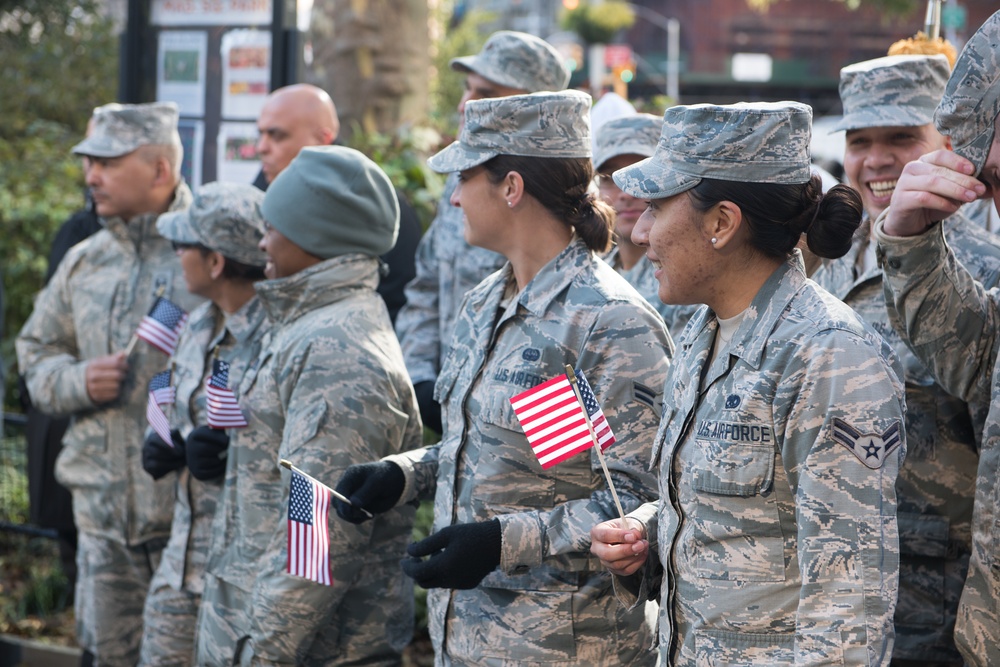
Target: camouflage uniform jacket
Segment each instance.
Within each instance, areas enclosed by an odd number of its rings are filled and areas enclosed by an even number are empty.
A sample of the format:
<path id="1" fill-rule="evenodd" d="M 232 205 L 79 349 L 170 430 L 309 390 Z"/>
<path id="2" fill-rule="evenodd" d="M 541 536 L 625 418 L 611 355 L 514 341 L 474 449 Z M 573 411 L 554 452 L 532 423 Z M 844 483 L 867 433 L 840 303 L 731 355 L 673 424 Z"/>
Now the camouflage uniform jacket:
<path id="1" fill-rule="evenodd" d="M 1000 338 L 1000 292 L 995 288 L 987 291 L 959 261 L 946 242 L 941 225 L 936 225 L 926 233 L 905 239 L 892 238 L 881 235 L 880 220 L 878 229 L 879 253 L 884 272 L 884 285 L 893 323 L 944 389 L 969 402 L 990 404 L 980 449 L 972 521 L 972 553 L 955 629 L 955 642 L 968 665 L 1000 665 L 1000 523 L 997 519 L 1000 508 L 1000 386 L 1000 369 L 997 365 L 997 343 Z"/>
<path id="2" fill-rule="evenodd" d="M 406 303 L 397 315 L 396 327 L 407 368 L 413 383 L 436 379 L 448 352 L 448 346 L 462 300 L 466 293 L 488 276 L 501 268 L 506 261 L 503 256 L 485 249 L 469 245 L 464 239 L 464 218 L 461 208 L 451 205 L 450 198 L 457 185 L 457 172 L 448 175 L 435 219 L 419 243 L 416 252 L 416 277 L 405 287 Z"/>
<path id="3" fill-rule="evenodd" d="M 110 405 L 94 406 L 86 390 L 85 373 L 88 359 L 124 350 L 159 293 L 188 311 L 203 300 L 187 293 L 179 263 L 169 241 L 156 232 L 156 214 L 146 214 L 127 222 L 117 218 L 102 220 L 105 228 L 69 250 L 46 288 L 38 295 L 33 313 L 18 336 L 17 347 L 20 368 L 25 372 L 32 400 L 42 411 L 73 416 L 56 465 L 57 479 L 73 492 L 75 525 L 82 531 L 131 545 L 169 535 L 176 477 L 171 474 L 155 482 L 141 467 L 141 447 L 147 427 L 145 413 L 150 378 L 168 365 L 165 353 L 140 340 L 129 358 L 129 373 L 119 399 Z M 191 203 L 191 191 L 182 182 L 176 190 L 170 210 L 182 210 Z"/>
<path id="4" fill-rule="evenodd" d="M 277 463 L 284 458 L 325 484 L 339 479 L 350 464 L 372 460 L 420 445 L 422 430 L 414 396 L 385 306 L 375 289 L 378 282 L 378 259 L 355 254 L 332 258 L 285 278 L 256 283 L 256 289 L 272 326 L 257 363 L 245 372 L 238 392 L 249 426 L 230 430 L 231 440 L 221 503 L 215 518 L 207 571 L 250 595 L 250 627 L 246 628 L 257 664 L 323 664 L 360 661 L 384 654 L 387 643 L 398 653 L 412 639 L 413 584 L 399 569 L 399 556 L 411 538 L 414 508 L 398 508 L 360 526 L 337 520 L 333 511 L 329 523 L 330 563 L 333 585 L 325 586 L 286 573 L 289 473 Z"/>
<path id="5" fill-rule="evenodd" d="M 645 470 L 672 344 L 660 318 L 638 293 L 580 241 L 576 240 L 545 266 L 510 304 L 503 304 L 504 292 L 513 277 L 510 265 L 472 290 L 459 317 L 450 353 L 436 385 L 435 396 L 442 404 L 445 424 L 442 443 L 392 458 L 403 467 L 408 481 L 402 500 L 435 496 L 434 531 L 453 524 L 500 519 L 502 530 L 501 566 L 471 591 L 430 590 L 428 594 L 428 617 L 438 663 L 475 664 L 650 664 L 655 658 L 642 612 L 616 609 L 610 577 L 589 553 L 589 528 L 618 514 L 595 453 L 581 454 L 546 470 L 541 468 L 514 415 L 509 398 L 562 373 L 567 363 L 584 371 L 618 440 L 604 453 L 623 507 L 631 509 L 655 496 L 655 478 Z"/>
<path id="6" fill-rule="evenodd" d="M 874 267 L 861 276 L 857 275 L 857 259 L 867 247 L 869 225 L 865 223 L 847 256 L 824 264 L 812 278 L 859 313 L 862 318 L 882 334 L 902 362 L 905 374 L 907 458 L 897 480 L 900 563 L 900 585 L 895 617 L 896 638 L 894 652 L 895 658 L 924 661 L 953 661 L 959 658 L 953 639 L 955 616 L 967 571 L 971 545 L 972 493 L 978 461 L 978 443 L 973 421 L 985 418 L 981 411 L 944 391 L 924 364 L 918 360 L 889 321 L 880 268 Z M 974 271 L 973 275 L 988 287 L 995 286 L 1000 278 L 1000 239 L 981 229 L 959 214 L 943 222 L 948 242 L 964 265 Z"/>
<path id="7" fill-rule="evenodd" d="M 193 311 L 172 358 L 177 399 L 170 416 L 173 427 L 178 429 L 185 438 L 194 427 L 207 424 L 207 397 L 205 390 L 217 349 L 218 358 L 229 363 L 229 386 L 235 391 L 247 367 L 259 354 L 262 339 L 268 330 L 264 310 L 259 298 L 255 296 L 239 310 L 228 315 L 209 301 Z M 184 590 L 201 595 L 204 584 L 204 572 L 211 532 L 212 521 L 222 487 L 221 480 L 199 481 L 183 468 L 177 478 L 177 497 L 169 542 L 162 554 L 157 574 L 176 590 Z"/>
<path id="8" fill-rule="evenodd" d="M 664 413 L 654 446 L 652 465 L 659 466 L 660 500 L 632 514 L 647 525 L 651 556 L 643 573 L 615 579 L 620 598 L 631 605 L 646 598 L 660 581 L 660 652 L 665 664 L 884 665 L 889 661 L 898 578 L 898 548 L 894 483 L 904 455 L 902 371 L 889 346 L 848 307 L 806 279 L 798 253 L 775 271 L 755 297 L 725 353 L 709 364 L 719 322 L 707 307 L 691 320 L 670 370 L 664 397 Z"/>
<path id="9" fill-rule="evenodd" d="M 604 258 L 629 284 L 633 286 L 662 317 L 673 340 L 678 341 L 688 321 L 700 308 L 696 305 L 678 305 L 666 304 L 661 301 L 658 294 L 659 283 L 655 276 L 655 266 L 645 257 L 641 258 L 637 264 L 630 269 L 625 269 L 620 261 L 618 248 L 616 245 Z"/>

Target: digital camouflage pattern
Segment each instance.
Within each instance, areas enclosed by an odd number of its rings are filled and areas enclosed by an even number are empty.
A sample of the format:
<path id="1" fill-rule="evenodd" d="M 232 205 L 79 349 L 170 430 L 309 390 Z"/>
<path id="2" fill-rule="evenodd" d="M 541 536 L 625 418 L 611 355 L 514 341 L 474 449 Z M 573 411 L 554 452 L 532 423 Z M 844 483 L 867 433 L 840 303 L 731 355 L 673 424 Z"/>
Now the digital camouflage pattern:
<path id="1" fill-rule="evenodd" d="M 934 117 L 934 121 L 938 131 L 951 138 L 955 152 L 971 161 L 975 166 L 975 176 L 980 173 L 994 140 L 995 124 L 1000 108 L 1000 10 L 989 18 L 968 41 L 960 54 Z"/>
<path id="2" fill-rule="evenodd" d="M 547 42 L 531 34 L 513 31 L 499 31 L 492 34 L 477 55 L 454 58 L 449 64 L 454 71 L 473 72 L 494 83 L 528 92 L 564 90 L 569 83 L 570 73 L 564 64 L 562 55 Z"/>
<path id="3" fill-rule="evenodd" d="M 637 155 L 647 158 L 653 155 L 659 139 L 663 122 L 661 117 L 652 114 L 639 113 L 612 119 L 602 124 L 596 134 L 592 159 L 595 172 L 601 172 L 601 167 L 610 159 L 623 155 Z"/>
<path id="4" fill-rule="evenodd" d="M 430 158 L 427 163 L 435 172 L 446 173 L 469 169 L 501 154 L 553 158 L 590 158 L 592 150 L 590 135 L 590 107 L 593 99 L 582 91 L 569 90 L 557 92 L 545 92 L 468 101 L 465 106 L 464 124 L 457 140 Z"/>
<path id="5" fill-rule="evenodd" d="M 381 458 L 421 444 L 422 430 L 416 402 L 386 310 L 377 292 L 378 259 L 353 253 L 323 261 L 288 277 L 255 284 L 272 326 L 258 361 L 245 373 L 238 392 L 249 426 L 230 430 L 231 441 L 221 503 L 216 513 L 197 641 L 197 665 L 229 665 L 238 654 L 244 664 L 355 664 L 396 665 L 413 632 L 413 581 L 403 575 L 398 561 L 411 536 L 414 507 L 398 508 L 359 526 L 338 520 L 332 511 L 329 526 L 331 587 L 287 574 L 287 516 L 289 473 L 277 463 L 284 458 L 322 482 L 335 484 L 349 465 Z"/>
<path id="6" fill-rule="evenodd" d="M 614 173 L 614 182 L 625 192 L 637 198 L 650 199 L 665 198 L 692 188 L 704 178 L 745 182 L 796 184 L 810 181 L 810 150 L 812 111 L 809 106 L 797 102 L 751 103 L 743 102 L 731 105 L 705 104 L 669 107 L 665 112 L 660 138 L 653 156 Z"/>
<path id="7" fill-rule="evenodd" d="M 931 124 L 935 110 L 942 95 L 951 70 L 947 58 L 942 55 L 899 55 L 879 58 L 850 65 L 841 69 L 839 90 L 844 109 L 843 116 L 830 132 L 878 127 L 913 127 Z"/>
<path id="8" fill-rule="evenodd" d="M 644 257 L 630 269 L 625 269 L 619 259 L 617 246 L 604 257 L 605 261 L 615 269 L 661 316 L 673 340 L 678 340 L 688 321 L 700 307 L 699 305 L 676 305 L 664 304 L 660 299 L 658 294 L 659 284 L 655 277 L 655 268 L 651 262 Z"/>
<path id="9" fill-rule="evenodd" d="M 265 253 L 257 247 L 263 235 L 263 219 L 260 209 L 265 193 L 250 184 L 214 182 L 202 186 L 195 192 L 191 206 L 186 210 L 162 215 L 157 223 L 158 233 L 172 241 L 188 244 L 199 244 L 246 265 L 262 267 L 266 264 Z"/>
<path id="10" fill-rule="evenodd" d="M 882 665 L 889 664 L 898 578 L 898 548 L 894 483 L 906 450 L 901 427 L 904 410 L 902 371 L 889 346 L 848 307 L 806 279 L 798 252 L 772 274 L 753 300 L 726 350 L 711 360 L 719 320 L 705 307 L 690 321 L 667 378 L 663 415 L 654 445 L 652 467 L 659 470 L 660 500 L 632 513 L 647 526 L 652 552 L 645 569 L 630 577 L 616 577 L 616 590 L 624 603 L 639 604 L 660 585 L 659 638 L 662 664 Z"/>
<path id="11" fill-rule="evenodd" d="M 170 537 L 150 585 L 143 614 L 144 629 L 140 665 L 193 665 L 197 613 L 200 605 L 213 519 L 222 488 L 222 480 L 203 481 L 193 478 L 185 467 L 177 476 L 177 494 Z M 269 329 L 260 300 L 255 296 L 236 312 L 227 314 L 212 302 L 204 304 L 194 311 L 172 357 L 176 401 L 169 413 L 171 424 L 186 438 L 193 428 L 207 424 L 207 397 L 205 388 L 215 357 L 229 363 L 229 385 L 235 392 L 246 369 L 259 355 L 262 340 Z M 244 221 L 229 231 L 249 227 Z"/>
<path id="12" fill-rule="evenodd" d="M 397 315 L 396 330 L 412 383 L 435 380 L 447 355 L 448 346 L 461 303 L 466 293 L 505 264 L 507 260 L 498 253 L 468 244 L 464 236 L 464 215 L 461 208 L 450 204 L 450 198 L 457 185 L 458 173 L 451 173 L 447 178 L 435 219 L 418 244 L 415 256 L 416 277 L 405 287 L 406 302 Z"/>
<path id="13" fill-rule="evenodd" d="M 565 371 L 566 363 L 583 370 L 618 440 L 604 453 L 621 502 L 628 510 L 655 496 L 654 477 L 646 470 L 664 378 L 673 346 L 658 315 L 628 284 L 576 239 L 512 299 L 504 296 L 514 276 L 509 265 L 470 292 L 457 324 L 450 353 L 436 385 L 435 398 L 443 404 L 444 438 L 439 444 L 389 459 L 401 465 L 407 480 L 401 504 L 415 498 L 435 498 L 434 531 L 453 524 L 499 519 L 502 527 L 501 565 L 472 590 L 431 589 L 428 594 L 428 615 L 437 664 L 511 665 L 516 664 L 654 664 L 650 634 L 642 609 L 623 611 L 610 593 L 611 578 L 589 552 L 589 527 L 618 514 L 594 450 L 543 471 L 521 429 L 508 399 Z"/>
<path id="14" fill-rule="evenodd" d="M 69 250 L 46 288 L 37 296 L 33 311 L 16 340 L 19 366 L 25 375 L 32 399 L 39 409 L 52 414 L 72 416 L 56 465 L 57 480 L 72 492 L 75 526 L 95 544 L 102 540 L 111 543 L 101 547 L 102 553 L 118 546 L 120 557 L 126 561 L 135 553 L 151 577 L 153 572 L 144 548 L 141 554 L 135 549 L 144 544 L 162 544 L 169 534 L 175 482 L 174 474 L 155 481 L 141 468 L 141 448 L 147 426 L 145 414 L 150 378 L 167 367 L 168 357 L 159 349 L 140 341 L 129 356 L 129 372 L 117 401 L 108 405 L 94 406 L 86 390 L 85 371 L 90 359 L 126 349 L 140 322 L 160 295 L 189 311 L 202 300 L 187 293 L 178 261 L 169 243 L 155 229 L 157 214 L 144 214 L 126 222 L 119 218 L 102 219 L 105 228 Z M 99 643 L 101 657 L 119 653 L 135 664 L 142 623 L 128 629 L 114 624 L 119 614 L 140 615 L 146 589 L 124 573 L 136 567 L 136 563 L 99 560 L 107 569 L 80 566 L 78 582 L 107 614 L 85 614 L 83 595 L 76 595 L 78 623 L 89 625 L 79 635 L 84 647 L 94 652 Z M 180 210 L 190 205 L 191 193 L 183 183 L 177 187 L 170 210 Z M 119 608 L 101 604 L 103 600 L 130 597 L 130 604 Z M 90 555 L 81 547 L 78 560 L 82 564 Z"/>
<path id="15" fill-rule="evenodd" d="M 889 318 L 882 282 L 882 269 L 876 266 L 858 276 L 857 259 L 865 253 L 870 226 L 866 220 L 847 256 L 825 263 L 811 278 L 850 306 L 890 344 L 903 365 L 907 408 L 905 420 L 907 455 L 896 482 L 900 556 L 900 583 L 895 619 L 896 638 L 893 658 L 920 661 L 956 661 L 959 657 L 953 637 L 956 614 L 971 552 L 972 495 L 978 459 L 978 442 L 984 413 L 981 406 L 972 406 L 946 392 L 911 351 Z M 957 214 L 943 222 L 948 242 L 958 257 L 977 279 L 990 287 L 1000 284 L 1000 239 Z"/>
<path id="16" fill-rule="evenodd" d="M 73 147 L 72 152 L 79 155 L 108 158 L 124 156 L 145 145 L 181 145 L 177 127 L 179 114 L 177 105 L 173 102 L 157 102 L 144 104 L 126 105 L 112 103 L 95 108 L 92 116 L 93 124 L 89 136 Z"/>
<path id="17" fill-rule="evenodd" d="M 997 520 L 1000 504 L 1000 396 L 995 389 L 1000 383 L 1000 368 L 997 364 L 997 344 L 1000 339 L 1000 289 L 987 289 L 977 281 L 946 243 L 942 225 L 936 225 L 923 234 L 905 238 L 886 236 L 882 230 L 883 215 L 875 225 L 883 269 L 886 300 L 894 326 L 944 389 L 970 403 L 989 405 L 979 454 L 972 521 L 972 552 L 955 628 L 955 642 L 967 664 L 976 667 L 1000 664 L 1000 550 L 1000 524 Z"/>

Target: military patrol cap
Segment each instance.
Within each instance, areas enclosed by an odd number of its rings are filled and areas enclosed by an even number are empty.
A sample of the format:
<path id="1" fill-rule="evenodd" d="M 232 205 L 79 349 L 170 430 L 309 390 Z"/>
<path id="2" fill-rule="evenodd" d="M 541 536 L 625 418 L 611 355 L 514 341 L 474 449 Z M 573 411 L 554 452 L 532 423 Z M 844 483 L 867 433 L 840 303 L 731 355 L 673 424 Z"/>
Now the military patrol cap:
<path id="1" fill-rule="evenodd" d="M 263 218 L 260 208 L 265 193 L 250 184 L 214 182 L 203 185 L 195 192 L 191 206 L 187 210 L 164 213 L 157 219 L 157 229 L 162 236 L 172 241 L 185 244 L 200 244 L 229 258 L 247 265 L 262 267 L 266 264 L 265 254 L 257 247 L 263 235 Z"/>
<path id="2" fill-rule="evenodd" d="M 124 105 L 114 103 L 97 107 L 92 114 L 93 125 L 89 136 L 72 148 L 72 153 L 93 157 L 110 158 L 123 156 L 145 145 L 181 145 L 178 130 L 178 106 L 172 102 L 159 102 L 146 104 Z"/>
<path id="3" fill-rule="evenodd" d="M 898 55 L 878 58 L 850 65 L 841 69 L 839 91 L 845 114 L 830 132 L 877 127 L 916 127 L 932 123 L 934 111 L 941 99 L 951 70 L 948 61 L 944 55 Z"/>
<path id="4" fill-rule="evenodd" d="M 392 183 L 379 166 L 357 150 L 340 146 L 315 146 L 304 148 L 270 185 L 263 200 L 262 211 L 266 222 L 305 251 L 324 259 L 350 253 L 361 253 L 374 256 L 382 255 L 395 245 L 399 222 L 399 205 Z"/>
<path id="5" fill-rule="evenodd" d="M 465 170 L 481 164 L 498 155 L 509 155 L 562 158 L 591 158 L 590 117 L 591 96 L 580 91 L 566 90 L 558 92 L 545 92 L 469 101 L 465 107 L 464 123 L 458 139 L 428 160 L 428 165 L 437 172 L 445 173 Z"/>
<path id="6" fill-rule="evenodd" d="M 640 113 L 612 119 L 602 124 L 597 132 L 593 161 L 594 166 L 597 171 L 610 159 L 623 155 L 638 155 L 644 157 L 651 157 L 655 151 L 662 127 L 662 118 L 651 114 Z"/>
<path id="7" fill-rule="evenodd" d="M 788 184 L 805 183 L 811 179 L 810 148 L 812 109 L 807 105 L 788 101 L 772 103 L 739 103 L 731 105 L 703 104 L 668 108 L 665 113 L 660 138 L 653 156 L 613 173 L 614 182 L 625 192 L 636 197 L 651 199 L 665 198 L 692 188 L 704 178 L 731 181 Z"/>
<path id="8" fill-rule="evenodd" d="M 570 75 L 559 52 L 547 42 L 533 35 L 512 31 L 499 31 L 492 34 L 477 55 L 460 57 L 450 60 L 452 70 L 475 73 L 496 84 L 531 92 L 564 90 L 569 83 Z"/>
<path id="9" fill-rule="evenodd" d="M 990 151 L 994 138 L 995 124 L 1000 108 L 1000 10 L 989 18 L 968 41 L 960 54 L 941 101 L 934 115 L 934 121 L 938 131 L 951 138 L 954 151 L 972 162 L 975 166 L 975 175 L 979 174 Z"/>

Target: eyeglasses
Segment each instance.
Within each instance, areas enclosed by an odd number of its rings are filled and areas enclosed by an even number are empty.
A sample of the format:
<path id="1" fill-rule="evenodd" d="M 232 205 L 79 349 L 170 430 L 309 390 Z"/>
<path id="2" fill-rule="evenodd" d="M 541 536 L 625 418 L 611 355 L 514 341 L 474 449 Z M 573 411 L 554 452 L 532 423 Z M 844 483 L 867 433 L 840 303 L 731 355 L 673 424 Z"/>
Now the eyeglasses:
<path id="1" fill-rule="evenodd" d="M 595 177 L 596 185 L 600 188 L 617 187 L 613 180 L 611 173 L 598 173 Z"/>
<path id="2" fill-rule="evenodd" d="M 175 252 L 191 249 L 208 250 L 205 246 L 197 243 L 186 243 L 175 241 L 171 241 L 172 247 Z"/>

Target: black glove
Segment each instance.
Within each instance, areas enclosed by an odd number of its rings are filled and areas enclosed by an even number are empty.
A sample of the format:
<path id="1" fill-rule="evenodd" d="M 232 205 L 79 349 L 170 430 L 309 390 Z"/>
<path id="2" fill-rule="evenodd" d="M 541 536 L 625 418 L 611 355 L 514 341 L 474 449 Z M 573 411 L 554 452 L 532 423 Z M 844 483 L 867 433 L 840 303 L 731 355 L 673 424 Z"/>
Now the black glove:
<path id="1" fill-rule="evenodd" d="M 208 426 L 199 426 L 190 433 L 187 440 L 187 464 L 191 473 L 196 479 L 204 481 L 216 479 L 224 475 L 226 468 L 227 451 L 230 439 L 225 430 L 212 428 Z"/>
<path id="2" fill-rule="evenodd" d="M 383 513 L 395 507 L 403 491 L 405 484 L 405 477 L 399 465 L 386 461 L 352 465 L 347 469 L 334 490 L 350 499 L 351 505 L 335 499 L 337 512 L 340 518 L 352 523 L 359 524 L 371 518 L 358 508 L 363 508 L 374 514 Z"/>
<path id="3" fill-rule="evenodd" d="M 449 526 L 408 547 L 407 552 L 412 558 L 403 559 L 401 564 L 404 572 L 423 588 L 471 589 L 477 587 L 484 577 L 498 567 L 501 557 L 501 526 L 497 518 L 486 522 L 468 523 Z M 431 556 L 425 560 L 419 560 L 424 556 Z"/>
<path id="4" fill-rule="evenodd" d="M 186 463 L 185 452 L 185 441 L 177 429 L 171 431 L 172 446 L 164 441 L 155 431 L 151 431 L 143 443 L 141 455 L 143 469 L 152 476 L 154 480 L 158 480 L 169 473 L 184 467 Z"/>
<path id="5" fill-rule="evenodd" d="M 424 426 L 429 428 L 439 434 L 443 432 L 441 405 L 435 401 L 433 397 L 435 381 L 430 380 L 420 382 L 414 385 L 415 394 L 417 399 L 418 405 L 422 420 Z"/>

